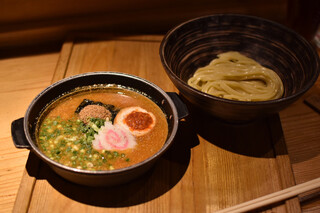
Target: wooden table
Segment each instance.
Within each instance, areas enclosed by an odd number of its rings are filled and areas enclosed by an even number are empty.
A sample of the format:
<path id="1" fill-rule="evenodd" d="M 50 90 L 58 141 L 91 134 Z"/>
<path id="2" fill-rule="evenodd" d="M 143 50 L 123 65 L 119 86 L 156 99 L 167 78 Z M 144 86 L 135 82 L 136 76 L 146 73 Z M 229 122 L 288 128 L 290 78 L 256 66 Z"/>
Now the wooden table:
<path id="1" fill-rule="evenodd" d="M 303 103 L 304 98 L 320 91 L 319 82 L 307 94 L 294 104 L 280 113 L 280 118 L 276 116 L 249 124 L 238 126 L 231 125 L 212 120 L 205 120 L 205 124 L 193 114 L 181 122 L 174 146 L 159 161 L 145 176 L 126 185 L 99 189 L 71 184 L 53 173 L 51 169 L 32 154 L 28 156 L 28 151 L 15 149 L 12 144 L 9 127 L 12 120 L 22 117 L 28 105 L 35 95 L 51 83 L 68 76 L 86 72 L 111 70 L 137 75 L 159 85 L 163 90 L 178 92 L 166 75 L 159 60 L 158 49 L 162 36 L 134 36 L 126 37 L 77 35 L 64 44 L 60 53 L 43 53 L 38 55 L 10 58 L 0 61 L 1 73 L 3 77 L 11 71 L 6 80 L 2 77 L 1 91 L 3 100 L 9 100 L 7 104 L 2 106 L 2 135 L 0 149 L 1 192 L 3 211 L 29 212 L 41 212 L 44 208 L 51 212 L 67 211 L 72 212 L 101 212 L 107 209 L 111 212 L 210 212 L 253 199 L 320 176 L 320 147 L 318 142 L 320 122 L 320 115 Z M 300 207 L 305 211 L 319 211 L 319 190 L 268 207 L 260 211 L 291 212 L 300 212 Z M 225 135 L 226 130 L 233 134 Z M 20 185 L 20 176 L 24 169 Z"/>

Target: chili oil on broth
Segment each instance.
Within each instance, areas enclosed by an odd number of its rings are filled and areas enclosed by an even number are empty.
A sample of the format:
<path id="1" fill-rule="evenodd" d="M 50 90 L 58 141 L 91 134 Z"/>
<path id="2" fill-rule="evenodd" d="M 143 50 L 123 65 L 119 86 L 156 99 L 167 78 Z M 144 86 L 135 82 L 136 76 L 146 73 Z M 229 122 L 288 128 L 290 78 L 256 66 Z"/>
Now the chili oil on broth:
<path id="1" fill-rule="evenodd" d="M 63 96 L 49 105 L 40 117 L 36 135 L 37 142 L 40 150 L 50 158 L 64 165 L 80 169 L 93 170 L 110 170 L 128 167 L 143 161 L 152 156 L 161 149 L 167 139 L 168 127 L 166 116 L 160 108 L 151 100 L 145 96 L 137 92 L 127 89 L 116 87 L 106 87 L 97 89 L 86 89 L 82 88 L 79 91 Z M 114 105 L 116 108 L 121 109 L 127 107 L 140 107 L 152 113 L 156 119 L 155 126 L 146 134 L 142 136 L 136 137 L 137 145 L 132 149 L 123 150 L 119 151 L 115 150 L 111 151 L 105 150 L 94 150 L 91 143 L 87 143 L 82 140 L 83 136 L 79 128 L 80 123 L 78 115 L 75 112 L 77 108 L 84 99 L 88 99 L 97 102 Z M 58 131 L 59 135 L 51 136 Z M 65 130 L 71 130 L 71 133 Z M 60 137 L 61 141 L 56 139 Z"/>

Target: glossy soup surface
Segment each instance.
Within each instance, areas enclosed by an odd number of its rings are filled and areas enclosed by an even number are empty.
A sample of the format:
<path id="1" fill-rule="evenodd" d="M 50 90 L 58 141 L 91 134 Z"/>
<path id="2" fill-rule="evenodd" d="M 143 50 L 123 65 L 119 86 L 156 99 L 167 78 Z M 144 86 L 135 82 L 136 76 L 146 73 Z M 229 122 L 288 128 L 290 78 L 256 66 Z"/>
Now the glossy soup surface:
<path id="1" fill-rule="evenodd" d="M 37 137 L 37 142 L 40 149 L 43 153 L 53 160 L 70 167 L 88 170 L 110 170 L 122 168 L 138 163 L 150 157 L 160 150 L 166 140 L 168 132 L 168 126 L 166 117 L 162 111 L 153 101 L 141 94 L 130 90 L 117 87 L 107 87 L 103 89 L 87 90 L 64 96 L 50 105 L 41 116 L 38 126 Z M 110 125 L 113 129 L 114 120 L 109 121 L 106 126 L 106 119 L 96 118 L 90 118 L 87 123 L 80 119 L 79 114 L 75 112 L 84 99 L 88 99 L 95 102 L 99 102 L 112 105 L 118 110 L 130 107 L 139 107 L 146 111 L 154 115 L 154 126 L 150 127 L 151 130 L 143 135 L 133 135 L 125 136 L 125 138 L 134 138 L 136 145 L 132 148 L 122 148 L 118 150 L 114 148 L 110 150 L 106 149 L 97 149 L 93 146 L 93 142 L 103 127 Z M 130 113 L 131 117 L 138 119 L 145 119 L 145 123 L 137 122 L 140 126 L 134 128 L 143 128 L 143 125 L 150 125 L 150 117 L 146 119 L 147 113 L 140 113 L 138 117 L 135 113 Z M 129 115 L 127 120 L 129 124 Z M 112 138 L 118 139 L 111 135 Z"/>

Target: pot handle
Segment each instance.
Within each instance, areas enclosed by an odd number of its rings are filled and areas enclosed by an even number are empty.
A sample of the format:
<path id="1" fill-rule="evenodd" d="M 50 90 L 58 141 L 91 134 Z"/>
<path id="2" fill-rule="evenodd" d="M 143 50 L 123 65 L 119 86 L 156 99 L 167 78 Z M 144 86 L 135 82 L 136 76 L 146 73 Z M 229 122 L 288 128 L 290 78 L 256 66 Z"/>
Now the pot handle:
<path id="1" fill-rule="evenodd" d="M 166 92 L 170 97 L 174 103 L 175 106 L 177 110 L 179 119 L 182 119 L 188 116 L 189 114 L 189 113 L 188 109 L 186 105 L 181 99 L 179 95 L 175 92 Z"/>
<path id="2" fill-rule="evenodd" d="M 25 135 L 23 123 L 24 122 L 24 118 L 20 118 L 16 120 L 14 120 L 11 124 L 11 133 L 13 141 L 14 144 L 16 148 L 25 148 L 30 149 L 31 147 Z"/>

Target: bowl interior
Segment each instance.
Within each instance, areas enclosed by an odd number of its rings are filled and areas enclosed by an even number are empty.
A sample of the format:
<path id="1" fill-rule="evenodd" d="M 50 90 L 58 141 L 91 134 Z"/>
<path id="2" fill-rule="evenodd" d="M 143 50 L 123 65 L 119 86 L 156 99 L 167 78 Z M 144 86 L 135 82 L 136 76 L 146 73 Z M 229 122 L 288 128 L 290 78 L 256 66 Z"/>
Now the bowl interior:
<path id="1" fill-rule="evenodd" d="M 231 51 L 238 51 L 265 66 L 277 72 L 284 84 L 284 98 L 290 97 L 303 93 L 313 85 L 317 78 L 319 71 L 319 59 L 316 52 L 307 41 L 296 33 L 281 25 L 270 21 L 255 17 L 240 15 L 214 15 L 212 16 L 202 17 L 183 23 L 169 31 L 164 38 L 161 44 L 160 51 L 160 57 L 166 71 L 175 84 L 179 83 L 188 90 L 196 90 L 186 84 L 186 82 L 193 74 L 197 68 L 205 66 L 220 53 Z M 220 99 L 212 96 L 208 98 Z"/>

